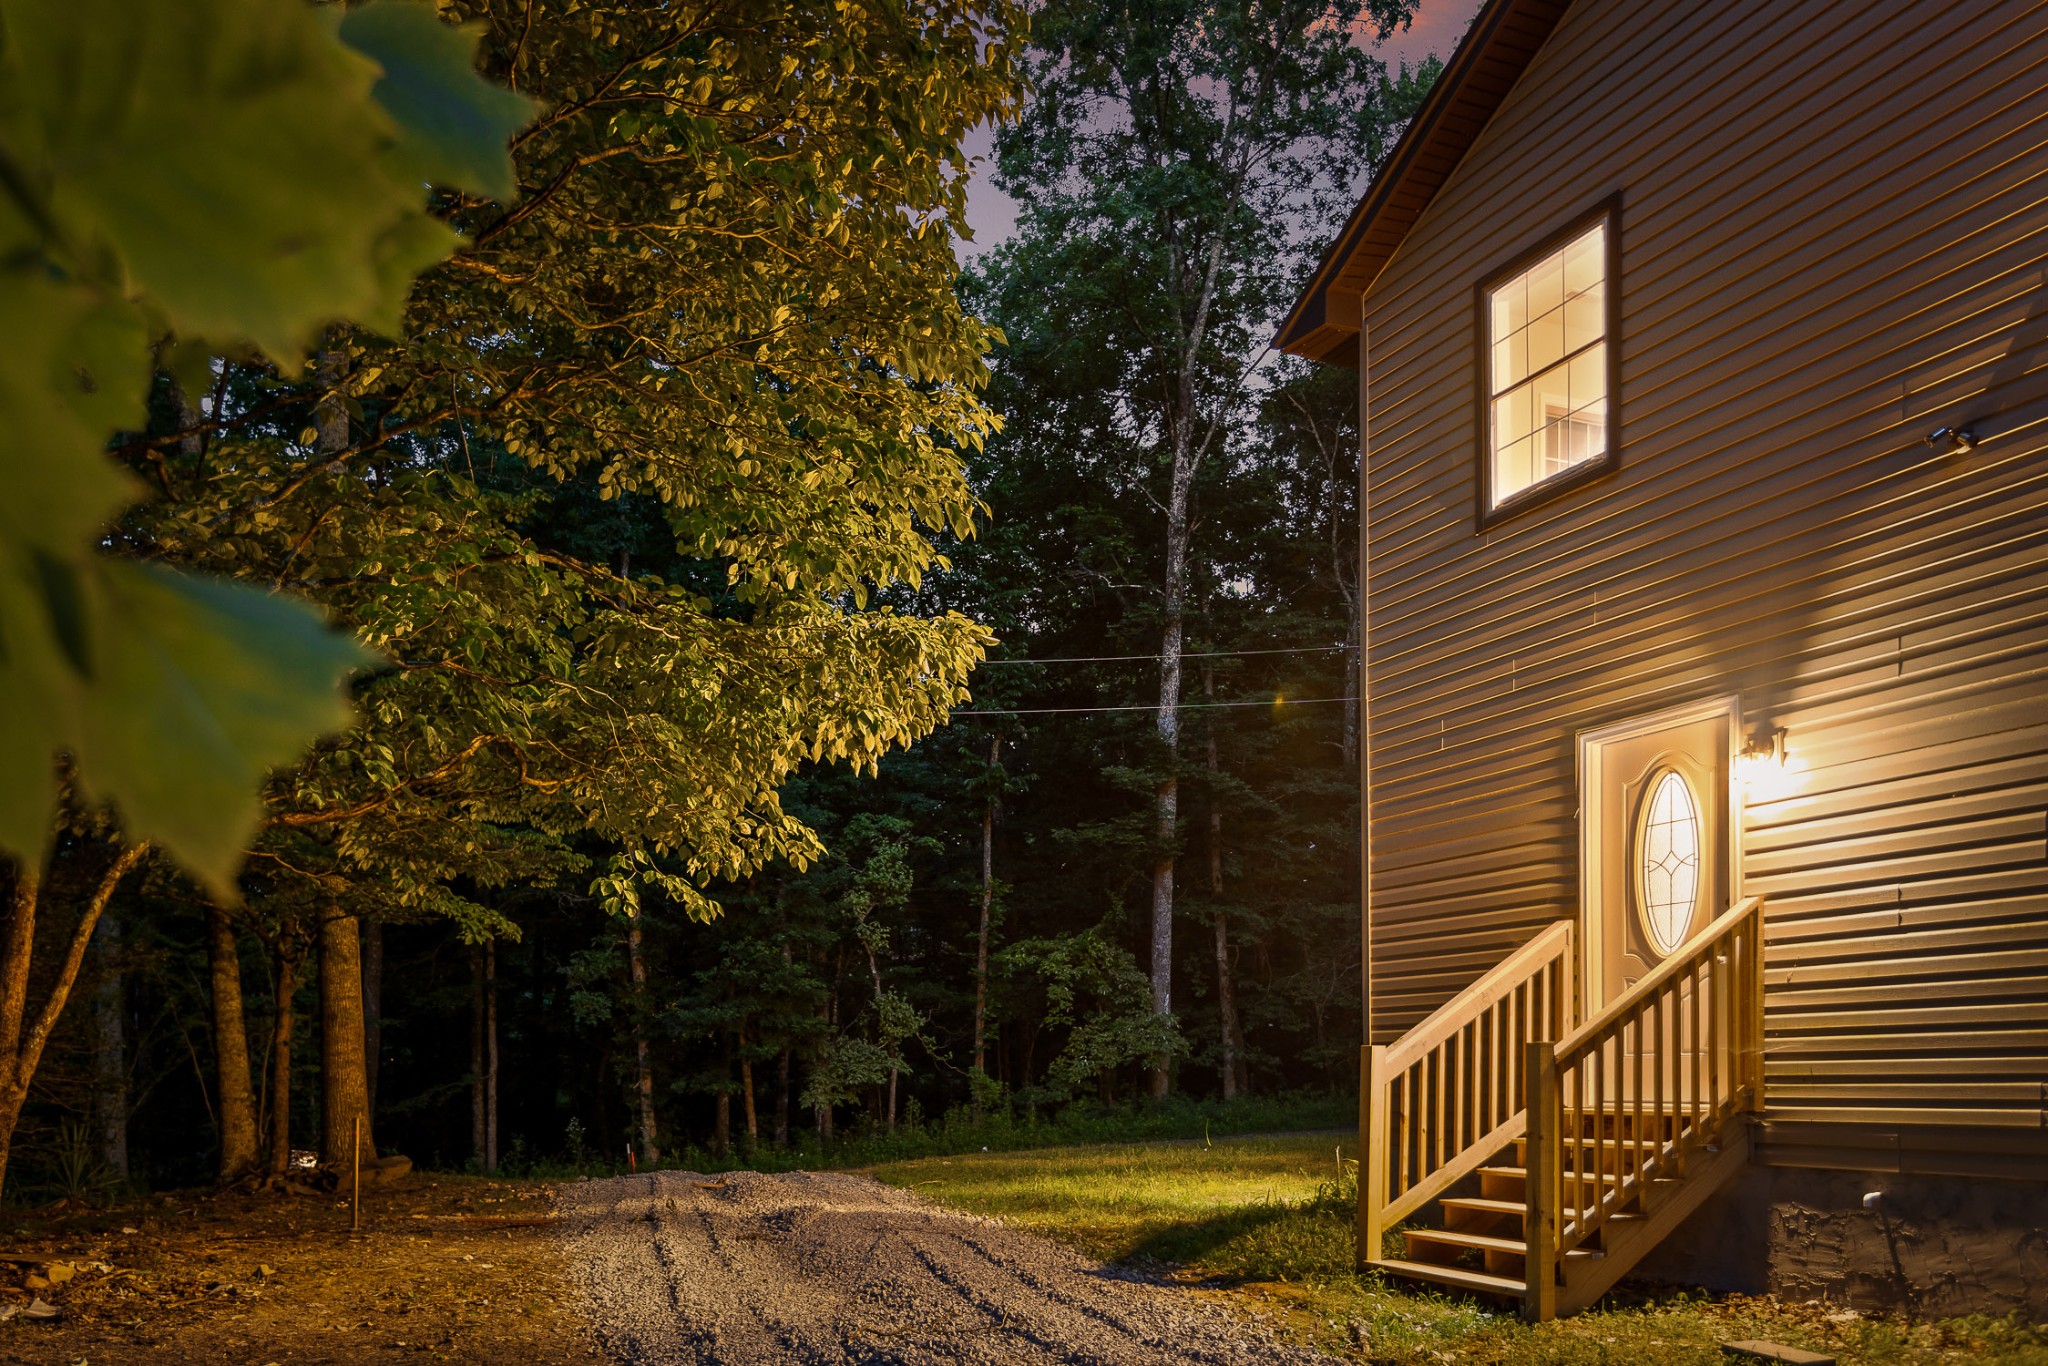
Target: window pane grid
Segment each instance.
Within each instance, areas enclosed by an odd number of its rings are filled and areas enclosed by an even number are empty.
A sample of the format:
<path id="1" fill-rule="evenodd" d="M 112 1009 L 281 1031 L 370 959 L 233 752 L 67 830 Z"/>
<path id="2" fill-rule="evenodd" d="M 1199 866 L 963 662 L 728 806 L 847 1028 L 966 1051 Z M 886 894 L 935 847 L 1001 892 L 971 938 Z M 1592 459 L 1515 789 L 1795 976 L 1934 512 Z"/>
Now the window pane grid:
<path id="1" fill-rule="evenodd" d="M 1605 223 L 1596 226 L 1489 292 L 1488 386 L 1493 502 L 1606 454 L 1607 396 Z"/>

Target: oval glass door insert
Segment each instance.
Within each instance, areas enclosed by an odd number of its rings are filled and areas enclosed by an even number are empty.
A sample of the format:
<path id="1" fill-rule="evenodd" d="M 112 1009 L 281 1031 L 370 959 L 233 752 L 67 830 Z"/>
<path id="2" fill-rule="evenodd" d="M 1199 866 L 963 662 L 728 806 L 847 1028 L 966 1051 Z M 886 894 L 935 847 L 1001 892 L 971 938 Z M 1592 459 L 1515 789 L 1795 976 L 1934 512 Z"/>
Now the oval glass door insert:
<path id="1" fill-rule="evenodd" d="M 1677 770 L 1667 769 L 1656 782 L 1642 807 L 1637 841 L 1639 897 L 1645 931 L 1659 955 L 1668 956 L 1685 941 L 1694 917 L 1700 885 L 1701 823 L 1697 801 L 1689 783 Z"/>

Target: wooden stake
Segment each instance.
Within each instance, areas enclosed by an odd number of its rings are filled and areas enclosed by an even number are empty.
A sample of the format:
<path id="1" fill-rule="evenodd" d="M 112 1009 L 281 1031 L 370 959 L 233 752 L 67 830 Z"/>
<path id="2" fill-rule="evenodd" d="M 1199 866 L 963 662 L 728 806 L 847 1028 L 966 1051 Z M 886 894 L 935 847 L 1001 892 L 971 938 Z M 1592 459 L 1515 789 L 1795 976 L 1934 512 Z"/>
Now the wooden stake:
<path id="1" fill-rule="evenodd" d="M 352 1210 L 352 1233 L 360 1232 L 360 1139 L 362 1123 L 362 1117 L 359 1113 L 353 1121 L 352 1162 L 353 1171 Z"/>

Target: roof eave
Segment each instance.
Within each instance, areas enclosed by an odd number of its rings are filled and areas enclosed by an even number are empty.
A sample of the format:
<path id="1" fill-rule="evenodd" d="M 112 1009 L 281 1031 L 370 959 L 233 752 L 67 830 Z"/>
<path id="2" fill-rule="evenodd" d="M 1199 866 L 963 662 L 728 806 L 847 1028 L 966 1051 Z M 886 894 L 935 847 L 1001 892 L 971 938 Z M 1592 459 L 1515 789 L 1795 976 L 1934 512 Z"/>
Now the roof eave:
<path id="1" fill-rule="evenodd" d="M 1459 163 L 1568 8 L 1571 0 L 1487 0 L 1394 150 L 1319 263 L 1308 287 L 1295 303 L 1275 342 L 1280 350 L 1315 360 L 1334 360 L 1341 353 L 1353 354 L 1361 300 L 1414 224 Z"/>

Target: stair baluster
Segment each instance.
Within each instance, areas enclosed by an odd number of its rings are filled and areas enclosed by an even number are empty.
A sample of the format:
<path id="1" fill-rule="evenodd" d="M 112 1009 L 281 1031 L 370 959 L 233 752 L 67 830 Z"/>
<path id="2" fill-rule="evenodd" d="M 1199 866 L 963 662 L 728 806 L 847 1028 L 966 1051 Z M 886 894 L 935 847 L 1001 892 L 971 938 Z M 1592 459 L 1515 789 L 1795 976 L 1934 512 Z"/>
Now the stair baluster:
<path id="1" fill-rule="evenodd" d="M 1748 1116 L 1762 1101 L 1762 901 L 1754 897 L 1732 909 L 1588 1021 L 1570 1029 L 1572 928 L 1563 922 L 1548 929 L 1394 1044 L 1365 1049 L 1362 1062 L 1360 1261 L 1394 1275 L 1521 1301 L 1525 1315 L 1538 1321 L 1586 1308 L 1747 1162 Z M 1431 1199 L 1442 1197 L 1444 1228 L 1407 1230 L 1408 1260 L 1380 1258 L 1383 1232 Z M 1479 1196 L 1445 1197 L 1450 1186 L 1477 1172 Z M 1484 1271 L 1453 1264 L 1476 1255 Z"/>

